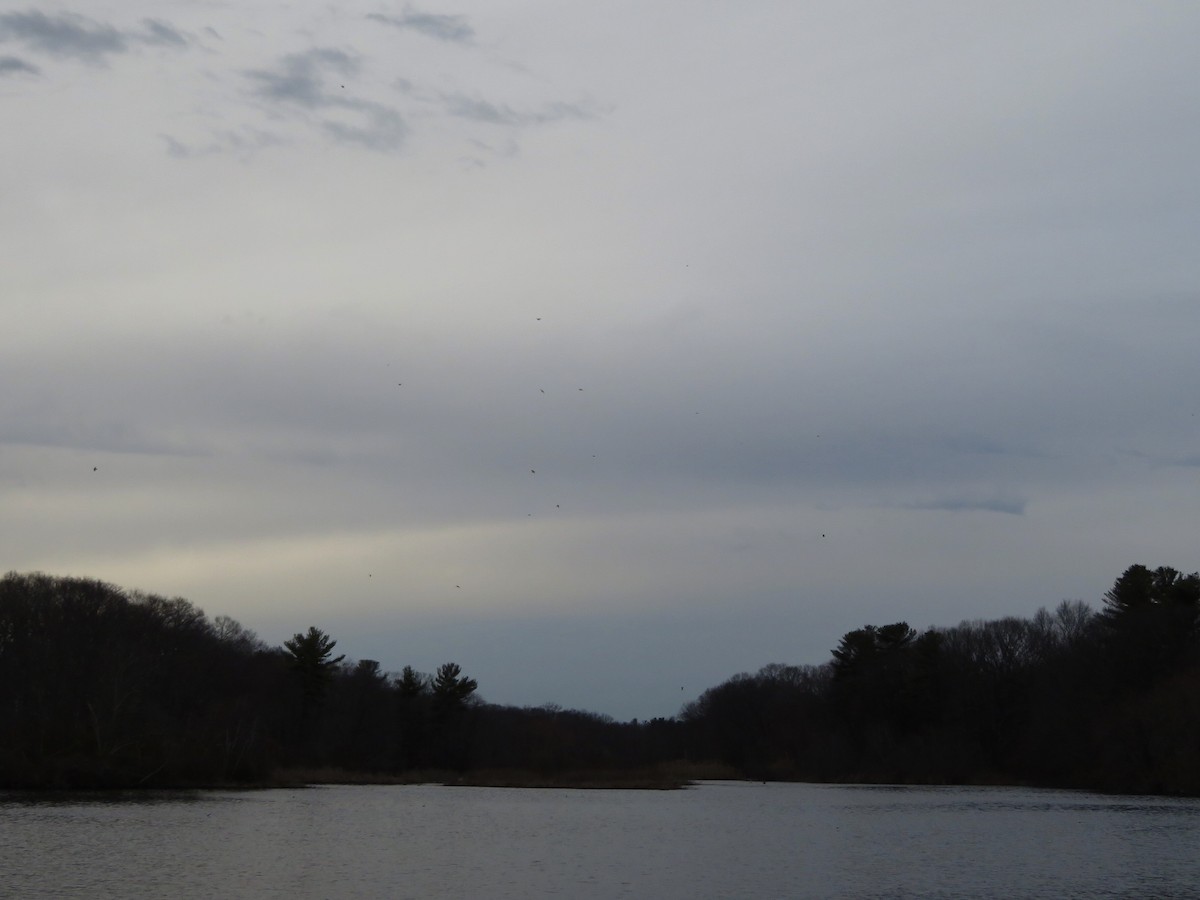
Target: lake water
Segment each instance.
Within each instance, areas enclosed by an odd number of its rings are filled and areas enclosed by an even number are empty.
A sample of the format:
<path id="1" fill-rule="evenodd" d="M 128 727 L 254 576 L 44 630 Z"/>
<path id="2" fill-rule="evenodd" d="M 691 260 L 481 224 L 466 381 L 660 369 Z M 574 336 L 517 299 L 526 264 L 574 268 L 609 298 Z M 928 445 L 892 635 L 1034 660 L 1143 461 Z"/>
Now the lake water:
<path id="1" fill-rule="evenodd" d="M 428 786 L 327 787 L 297 790 L 106 795 L 47 799 L 0 793 L 0 896 L 118 898 L 618 898 L 1038 898 L 1091 897 L 1200 898 L 1200 801 L 1006 788 L 927 788 L 782 784 L 708 783 L 680 792 L 493 789 Z"/>

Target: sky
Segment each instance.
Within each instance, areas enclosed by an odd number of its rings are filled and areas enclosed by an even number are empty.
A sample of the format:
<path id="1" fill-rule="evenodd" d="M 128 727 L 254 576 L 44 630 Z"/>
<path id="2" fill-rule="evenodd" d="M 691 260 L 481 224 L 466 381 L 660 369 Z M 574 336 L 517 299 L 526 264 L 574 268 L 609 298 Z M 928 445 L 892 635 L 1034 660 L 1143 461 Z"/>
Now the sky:
<path id="1" fill-rule="evenodd" d="M 0 1 L 0 543 L 3 569 L 97 578 L 230 615 L 274 645 L 315 624 L 349 657 L 426 671 L 457 661 L 489 702 L 581 708 L 623 719 L 673 715 L 707 688 L 768 663 L 822 664 L 847 630 L 904 620 L 918 629 L 1034 612 L 1072 598 L 1093 604 L 1130 564 L 1195 569 L 1200 480 L 1200 114 L 1200 5 L 1188 2 L 773 2 L 474 0 L 445 3 L 92 0 L 65 4 Z"/>

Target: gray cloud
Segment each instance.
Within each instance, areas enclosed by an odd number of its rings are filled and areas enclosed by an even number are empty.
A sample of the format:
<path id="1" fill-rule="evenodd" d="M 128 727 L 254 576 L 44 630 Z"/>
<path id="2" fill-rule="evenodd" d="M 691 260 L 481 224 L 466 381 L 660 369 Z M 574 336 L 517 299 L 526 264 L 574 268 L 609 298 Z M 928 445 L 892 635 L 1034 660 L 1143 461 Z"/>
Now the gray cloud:
<path id="1" fill-rule="evenodd" d="M 325 91 L 325 74 L 331 70 L 347 76 L 354 74 L 358 68 L 358 61 L 342 51 L 329 48 L 315 48 L 304 52 L 285 56 L 277 70 L 251 70 L 245 74 L 258 84 L 255 93 L 263 98 L 279 102 L 290 103 L 313 109 L 332 105 L 335 98 Z"/>
<path id="2" fill-rule="evenodd" d="M 328 76 L 332 73 L 345 77 L 357 74 L 360 61 L 343 51 L 330 48 L 314 48 L 304 52 L 285 56 L 276 70 L 252 70 L 244 74 L 257 84 L 253 92 L 263 99 L 312 111 L 323 111 L 327 116 L 320 121 L 320 128 L 335 140 L 359 145 L 377 151 L 395 151 L 401 147 L 409 131 L 399 111 L 382 104 L 343 95 L 344 86 L 339 85 L 337 92 L 326 89 Z M 350 113 L 351 121 L 339 120 L 336 116 L 339 112 Z"/>
<path id="3" fill-rule="evenodd" d="M 115 420 L 77 417 L 73 422 L 25 419 L 8 419 L 0 425 L 0 443 L 7 445 L 20 445 L 62 449 L 84 449 L 90 452 L 188 456 L 206 455 L 209 451 L 203 443 L 193 440 L 177 441 L 126 419 Z"/>
<path id="4" fill-rule="evenodd" d="M 10 56 L 0 56 L 0 76 L 15 74 L 25 74 L 36 75 L 40 74 L 40 69 L 36 66 L 16 57 Z"/>
<path id="5" fill-rule="evenodd" d="M 441 41 L 461 43 L 469 43 L 474 35 L 474 31 L 463 16 L 426 13 L 416 11 L 409 7 L 401 16 L 391 16 L 380 14 L 368 14 L 368 19 L 386 24 L 401 29 L 412 30 Z"/>
<path id="6" fill-rule="evenodd" d="M 193 149 L 169 135 L 160 135 L 166 144 L 168 155 L 177 158 L 189 158 L 197 154 Z"/>
<path id="7" fill-rule="evenodd" d="M 187 38 L 180 32 L 168 25 L 160 21 L 151 19 L 146 19 L 142 21 L 147 33 L 140 39 L 145 43 L 158 45 L 178 47 L 186 47 L 188 43 Z"/>
<path id="8" fill-rule="evenodd" d="M 109 54 L 122 53 L 128 51 L 128 40 L 125 34 L 111 26 L 75 14 L 61 13 L 53 18 L 36 10 L 0 15 L 0 39 L 18 40 L 30 47 L 53 56 L 81 59 L 93 63 L 101 63 Z"/>
<path id="9" fill-rule="evenodd" d="M 909 504 L 903 508 L 918 510 L 941 511 L 955 512 L 972 511 L 993 512 L 1019 516 L 1024 515 L 1028 503 L 1023 499 L 1005 499 L 1001 498 L 987 499 L 947 498 L 934 501 Z"/>
<path id="10" fill-rule="evenodd" d="M 543 105 L 540 109 L 529 112 L 520 112 L 504 104 L 498 105 L 477 97 L 471 97 L 464 94 L 444 94 L 442 98 L 450 115 L 468 120 L 489 124 L 516 126 L 544 124 L 565 120 L 581 120 L 594 118 L 597 112 L 586 104 L 576 104 L 556 102 Z"/>
<path id="11" fill-rule="evenodd" d="M 231 152 L 243 158 L 250 158 L 256 151 L 269 147 L 284 145 L 287 141 L 272 133 L 250 128 L 238 130 L 223 129 L 212 133 L 207 141 L 187 143 L 168 133 L 158 134 L 165 144 L 167 155 L 177 159 L 187 159 Z"/>
<path id="12" fill-rule="evenodd" d="M 204 143 L 186 143 L 169 134 L 160 132 L 159 136 L 165 144 L 167 155 L 176 159 L 189 159 L 223 153 L 230 149 L 237 149 L 238 143 L 234 135 L 223 135 L 221 139 L 214 139 Z"/>
<path id="13" fill-rule="evenodd" d="M 92 64 L 102 64 L 109 55 L 127 53 L 135 43 L 182 48 L 187 46 L 188 40 L 183 34 L 164 22 L 152 19 L 143 19 L 144 33 L 120 30 L 111 25 L 71 13 L 60 13 L 51 17 L 36 9 L 23 12 L 0 14 L 0 40 L 12 40 L 21 42 L 31 49 L 56 57 L 77 59 Z"/>

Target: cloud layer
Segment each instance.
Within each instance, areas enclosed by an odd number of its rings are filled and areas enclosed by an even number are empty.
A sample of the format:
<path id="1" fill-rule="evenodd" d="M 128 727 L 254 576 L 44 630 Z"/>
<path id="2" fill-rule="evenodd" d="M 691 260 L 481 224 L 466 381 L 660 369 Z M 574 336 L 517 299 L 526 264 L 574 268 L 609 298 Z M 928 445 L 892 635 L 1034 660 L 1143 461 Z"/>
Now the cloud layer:
<path id="1" fill-rule="evenodd" d="M 1179 7 L 1050 10 L 1022 2 L 986 16 L 955 5 L 868 4 L 870 15 L 775 4 L 699 11 L 674 3 L 645 12 L 637 27 L 613 11 L 519 4 L 387 11 L 370 4 L 264 13 L 210 3 L 140 3 L 53 12 L 32 8 L 0 13 L 0 79 L 13 177 L 0 218 L 7 259 L 0 282 L 9 311 L 0 357 L 0 521 L 11 568 L 88 575 L 193 600 L 281 640 L 313 623 L 333 633 L 347 654 L 427 669 L 455 657 L 494 700 L 590 707 L 622 716 L 669 715 L 706 686 L 768 662 L 822 662 L 845 630 L 905 618 L 916 627 L 1031 611 L 1070 596 L 1094 602 L 1129 563 L 1189 567 L 1196 450 L 1197 213 L 1194 14 Z"/>
<path id="2" fill-rule="evenodd" d="M 43 53 L 52 57 L 77 60 L 94 65 L 102 65 L 110 56 L 128 53 L 139 45 L 164 46 L 182 48 L 188 45 L 187 37 L 162 21 L 147 18 L 142 20 L 140 30 L 123 30 L 78 14 L 62 13 L 51 16 L 35 9 L 21 12 L 0 13 L 0 40 L 20 43 L 33 52 Z"/>

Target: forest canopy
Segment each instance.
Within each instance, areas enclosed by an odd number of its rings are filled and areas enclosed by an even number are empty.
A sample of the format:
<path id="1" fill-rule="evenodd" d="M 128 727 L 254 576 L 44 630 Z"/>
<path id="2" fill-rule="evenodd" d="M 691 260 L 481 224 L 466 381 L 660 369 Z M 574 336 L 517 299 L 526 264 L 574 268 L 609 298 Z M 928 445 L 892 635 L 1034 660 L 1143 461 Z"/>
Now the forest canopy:
<path id="1" fill-rule="evenodd" d="M 623 723 L 586 711 L 493 705 L 479 698 L 479 684 L 453 661 L 426 675 L 407 665 L 398 673 L 384 672 L 376 660 L 349 660 L 332 636 L 312 625 L 273 648 L 227 615 L 211 619 L 186 600 L 126 590 L 93 579 L 10 573 L 0 580 L 0 786 L 31 788 L 264 784 L 280 769 L 323 766 L 364 775 L 457 778 L 479 773 L 716 772 L 742 777 L 828 781 L 1016 783 L 1200 795 L 1200 574 L 1134 565 L 1122 572 L 1096 610 L 1076 599 L 1022 618 L 970 621 L 918 631 L 904 620 L 847 631 L 823 665 L 768 664 L 753 674 L 739 674 L 705 691 L 673 718 Z"/>

